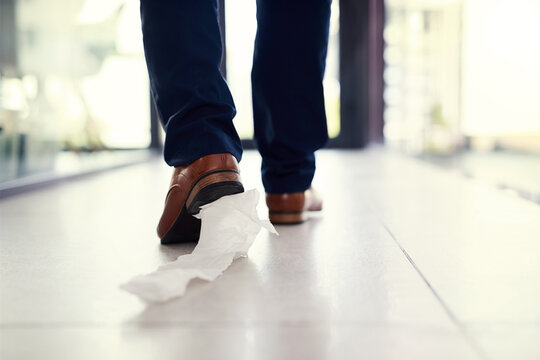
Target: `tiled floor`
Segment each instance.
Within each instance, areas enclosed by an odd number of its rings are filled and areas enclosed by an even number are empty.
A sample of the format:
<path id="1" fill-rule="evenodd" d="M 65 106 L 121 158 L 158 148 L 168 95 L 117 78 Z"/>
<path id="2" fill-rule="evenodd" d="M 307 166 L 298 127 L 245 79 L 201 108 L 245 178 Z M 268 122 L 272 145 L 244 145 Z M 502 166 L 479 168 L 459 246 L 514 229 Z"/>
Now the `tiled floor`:
<path id="1" fill-rule="evenodd" d="M 314 184 L 325 197 L 325 211 L 300 226 L 278 227 L 279 237 L 261 231 L 247 258 L 238 261 L 213 283 L 198 282 L 191 284 L 185 297 L 162 305 L 146 306 L 130 294 L 120 291 L 117 286 L 136 274 L 148 272 L 183 253 L 191 251 L 192 245 L 161 247 L 154 233 L 171 172 L 159 161 L 125 168 L 2 200 L 0 207 L 0 359 L 13 359 L 411 359 L 540 359 L 540 206 L 436 167 L 379 149 L 362 152 L 328 151 L 319 153 L 319 170 Z M 241 165 L 246 188 L 260 187 L 258 155 L 249 151 Z"/>

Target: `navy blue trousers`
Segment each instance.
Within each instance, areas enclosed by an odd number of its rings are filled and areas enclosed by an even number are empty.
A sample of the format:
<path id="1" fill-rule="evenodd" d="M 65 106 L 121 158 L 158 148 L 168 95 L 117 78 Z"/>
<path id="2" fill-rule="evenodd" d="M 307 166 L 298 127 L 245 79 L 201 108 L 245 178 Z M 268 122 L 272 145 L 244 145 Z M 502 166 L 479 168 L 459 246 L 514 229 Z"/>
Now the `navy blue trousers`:
<path id="1" fill-rule="evenodd" d="M 324 146 L 328 139 L 322 83 L 326 60 L 331 0 L 257 0 L 257 26 L 252 73 L 252 86 L 255 141 L 262 157 L 262 180 L 267 193 L 279 193 L 303 191 L 310 187 L 315 170 L 315 151 Z M 242 146 L 232 121 L 236 112 L 231 94 L 219 68 L 222 54 L 222 47 L 218 21 L 217 0 L 141 0 L 141 14 L 145 55 L 149 72 L 151 88 L 158 112 L 166 133 L 164 152 L 165 161 L 172 166 L 187 164 L 205 155 L 228 152 L 241 161 Z"/>

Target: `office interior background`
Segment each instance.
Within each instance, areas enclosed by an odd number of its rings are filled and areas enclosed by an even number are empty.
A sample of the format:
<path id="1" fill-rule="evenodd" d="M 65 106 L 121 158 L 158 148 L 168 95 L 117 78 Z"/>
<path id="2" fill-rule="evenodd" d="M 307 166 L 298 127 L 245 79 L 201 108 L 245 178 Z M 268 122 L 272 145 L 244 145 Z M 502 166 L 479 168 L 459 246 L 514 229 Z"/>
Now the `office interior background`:
<path id="1" fill-rule="evenodd" d="M 401 152 L 490 181 L 535 201 L 540 201 L 540 102 L 538 97 L 540 80 L 540 47 L 536 45 L 540 34 L 540 2 L 527 0 L 388 0 L 372 2 L 364 8 L 342 1 L 349 15 L 340 19 L 339 1 L 333 2 L 325 87 L 330 147 L 353 148 L 378 143 Z M 1 0 L 0 17 L 0 191 L 5 194 L 56 178 L 144 159 L 149 148 L 158 148 L 163 135 L 153 114 L 143 51 L 137 0 Z M 247 147 L 252 146 L 250 69 L 256 25 L 254 1 L 228 0 L 221 11 L 226 51 L 223 70 L 235 99 L 238 113 L 235 124 Z M 366 60 L 353 58 L 355 48 Z M 361 11 L 372 15 L 363 19 Z"/>
<path id="2" fill-rule="evenodd" d="M 163 304 L 146 304 L 118 288 L 121 283 L 193 251 L 194 243 L 163 247 L 155 233 L 171 171 L 162 160 L 161 148 L 164 135 L 153 108 L 143 50 L 138 0 L 0 0 L 0 359 L 292 359 L 540 359 L 540 351 L 540 25 L 540 0 L 333 0 L 325 84 L 329 139 L 327 150 L 319 151 L 314 186 L 324 197 L 324 210 L 299 226 L 278 226 L 279 237 L 262 230 L 245 258 L 237 259 L 216 281 L 191 283 L 185 296 Z M 222 67 L 239 111 L 234 121 L 246 149 L 254 149 L 251 106 L 250 71 L 256 25 L 256 0 L 217 0 L 225 50 Z M 259 154 L 247 150 L 240 166 L 245 189 L 262 189 Z"/>

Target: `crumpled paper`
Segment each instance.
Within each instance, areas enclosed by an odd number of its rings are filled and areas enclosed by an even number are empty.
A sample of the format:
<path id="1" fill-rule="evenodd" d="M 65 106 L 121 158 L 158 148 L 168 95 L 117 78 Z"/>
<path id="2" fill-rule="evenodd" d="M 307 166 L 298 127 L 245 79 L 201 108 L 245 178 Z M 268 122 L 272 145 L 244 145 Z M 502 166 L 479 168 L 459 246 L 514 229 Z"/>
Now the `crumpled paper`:
<path id="1" fill-rule="evenodd" d="M 163 302 L 183 295 L 189 282 L 193 279 L 197 278 L 209 281 L 213 281 L 229 267 L 235 259 L 247 256 L 248 251 L 262 227 L 273 233 L 278 234 L 269 220 L 258 219 L 257 206 L 260 196 L 256 188 L 242 193 L 223 197 L 211 203 L 201 207 L 200 213 L 196 215 L 202 222 L 199 242 L 191 254 L 178 256 L 177 260 L 160 266 L 155 272 L 135 277 L 119 287 L 148 302 Z"/>

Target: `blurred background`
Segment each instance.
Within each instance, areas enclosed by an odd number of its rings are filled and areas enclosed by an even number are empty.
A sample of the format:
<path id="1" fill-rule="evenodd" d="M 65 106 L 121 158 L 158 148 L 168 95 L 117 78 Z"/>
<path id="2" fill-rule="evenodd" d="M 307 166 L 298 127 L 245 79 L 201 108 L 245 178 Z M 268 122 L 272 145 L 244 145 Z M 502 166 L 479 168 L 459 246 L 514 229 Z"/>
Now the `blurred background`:
<path id="1" fill-rule="evenodd" d="M 375 143 L 475 177 L 540 203 L 540 44 L 540 0 L 335 0 L 333 4 L 325 86 L 330 148 L 361 148 Z M 147 159 L 152 151 L 160 148 L 163 135 L 152 107 L 141 37 L 138 0 L 0 0 L 0 196 L 43 182 L 89 171 L 95 171 Z M 220 0 L 220 16 L 226 50 L 222 69 L 234 96 L 238 112 L 235 124 L 247 148 L 253 147 L 250 72 L 254 38 L 256 30 L 255 1 Z"/>

